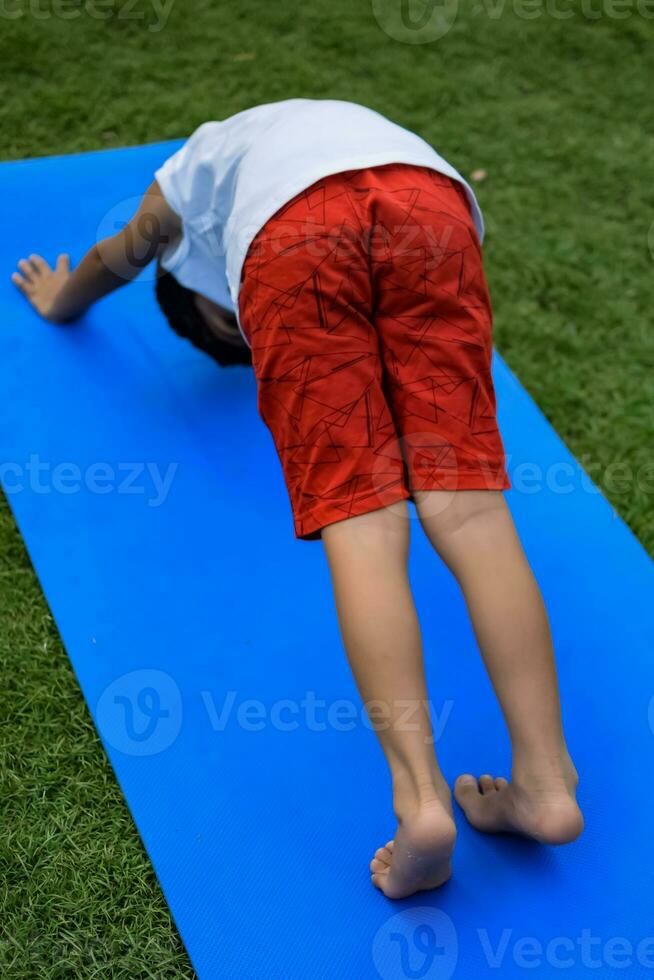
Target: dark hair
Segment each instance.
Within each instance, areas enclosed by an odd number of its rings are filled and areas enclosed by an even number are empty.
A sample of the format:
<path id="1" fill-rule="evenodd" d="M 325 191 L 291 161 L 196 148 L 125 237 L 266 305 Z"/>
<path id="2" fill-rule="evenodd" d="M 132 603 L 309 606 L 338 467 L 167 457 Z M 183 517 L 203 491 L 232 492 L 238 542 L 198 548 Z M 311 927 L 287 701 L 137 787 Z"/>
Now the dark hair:
<path id="1" fill-rule="evenodd" d="M 243 340 L 238 344 L 232 344 L 218 337 L 211 329 L 196 306 L 193 292 L 180 284 L 172 275 L 159 266 L 155 289 L 157 301 L 169 324 L 176 333 L 210 356 L 222 366 L 243 365 L 252 365 L 251 351 Z M 237 318 L 232 314 L 235 327 Z"/>

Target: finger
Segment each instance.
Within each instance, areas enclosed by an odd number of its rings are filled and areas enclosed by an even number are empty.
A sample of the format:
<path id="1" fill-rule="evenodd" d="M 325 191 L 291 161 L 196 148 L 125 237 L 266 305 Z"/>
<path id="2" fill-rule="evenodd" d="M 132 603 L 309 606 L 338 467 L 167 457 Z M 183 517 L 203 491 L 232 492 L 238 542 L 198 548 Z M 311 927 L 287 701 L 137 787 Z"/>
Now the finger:
<path id="1" fill-rule="evenodd" d="M 29 282 L 32 279 L 34 272 L 33 268 L 29 261 L 24 259 L 21 259 L 18 264 L 18 265 L 24 276 Z"/>
<path id="2" fill-rule="evenodd" d="M 29 296 L 32 291 L 31 283 L 17 272 L 12 274 L 12 281 L 24 295 Z"/>
<path id="3" fill-rule="evenodd" d="M 66 271 L 66 272 L 70 270 L 70 256 L 64 253 L 58 256 L 56 266 L 57 271 Z"/>
<path id="4" fill-rule="evenodd" d="M 50 271 L 48 263 L 40 256 L 36 254 L 32 254 L 29 258 L 30 263 L 37 273 L 42 273 L 46 271 Z"/>

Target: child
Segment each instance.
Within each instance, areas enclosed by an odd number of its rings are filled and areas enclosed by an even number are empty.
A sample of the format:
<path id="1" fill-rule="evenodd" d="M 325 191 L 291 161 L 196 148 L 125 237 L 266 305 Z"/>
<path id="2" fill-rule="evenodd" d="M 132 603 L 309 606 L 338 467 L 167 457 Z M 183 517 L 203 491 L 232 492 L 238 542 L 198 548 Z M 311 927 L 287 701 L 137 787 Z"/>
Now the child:
<path id="1" fill-rule="evenodd" d="M 550 632 L 541 596 L 519 542 L 501 490 L 508 488 L 491 376 L 492 320 L 480 251 L 484 224 L 473 193 L 462 177 L 423 140 L 368 109 L 350 103 L 299 99 L 252 108 L 224 121 L 206 123 L 157 171 L 136 215 L 123 230 L 93 246 L 74 272 L 63 255 L 52 270 L 38 255 L 22 261 L 12 279 L 41 315 L 56 324 L 80 316 L 93 302 L 133 278 L 155 255 L 159 263 L 158 298 L 173 327 L 223 364 L 252 363 L 257 380 L 259 410 L 274 439 L 289 492 L 297 537 L 322 540 L 330 567 L 344 645 L 364 703 L 384 710 L 377 733 L 392 773 L 397 835 L 371 861 L 372 882 L 392 899 L 438 886 L 448 879 L 456 835 L 449 789 L 433 753 L 419 628 L 407 574 L 409 531 L 407 500 L 414 500 L 424 532 L 461 585 L 484 660 L 503 711 L 513 746 L 512 779 L 461 775 L 454 794 L 471 824 L 484 832 L 513 831 L 549 844 L 573 841 L 584 824 L 575 797 L 577 775 L 564 742 Z M 416 706 L 412 724 L 405 723 L 407 701 Z"/>

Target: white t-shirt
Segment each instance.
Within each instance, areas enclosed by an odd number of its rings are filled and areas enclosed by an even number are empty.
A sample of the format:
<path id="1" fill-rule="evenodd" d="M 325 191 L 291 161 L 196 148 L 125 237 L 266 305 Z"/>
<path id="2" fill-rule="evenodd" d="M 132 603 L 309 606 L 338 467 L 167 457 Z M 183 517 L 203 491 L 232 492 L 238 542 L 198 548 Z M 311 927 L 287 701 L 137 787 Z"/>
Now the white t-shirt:
<path id="1" fill-rule="evenodd" d="M 427 167 L 460 181 L 467 193 L 479 238 L 483 239 L 483 218 L 472 190 L 460 174 L 423 139 L 365 107 L 345 101 L 294 99 L 251 108 L 220 122 L 209 122 L 199 127 L 179 150 L 154 175 L 168 204 L 182 220 L 181 239 L 162 253 L 162 265 L 183 285 L 238 313 L 238 296 L 242 266 L 252 240 L 270 217 L 292 198 L 318 180 L 335 173 L 394 163 L 404 163 Z"/>

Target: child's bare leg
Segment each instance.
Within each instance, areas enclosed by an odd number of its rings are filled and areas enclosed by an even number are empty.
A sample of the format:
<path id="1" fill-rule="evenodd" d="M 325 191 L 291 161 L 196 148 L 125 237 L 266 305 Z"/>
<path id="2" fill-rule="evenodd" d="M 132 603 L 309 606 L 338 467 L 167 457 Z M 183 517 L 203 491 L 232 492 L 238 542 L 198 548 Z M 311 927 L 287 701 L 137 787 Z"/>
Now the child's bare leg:
<path id="1" fill-rule="evenodd" d="M 330 567 L 342 636 L 351 668 L 389 764 L 393 782 L 393 802 L 398 824 L 395 840 L 378 850 L 371 864 L 372 882 L 392 899 L 440 885 L 451 875 L 450 860 L 456 836 L 452 814 L 450 793 L 435 759 L 423 665 L 420 632 L 407 573 L 409 524 L 405 503 L 333 524 L 323 529 L 322 537 Z"/>
<path id="2" fill-rule="evenodd" d="M 508 508 L 501 492 L 484 491 L 422 492 L 416 502 L 423 527 L 438 553 L 453 572 L 463 591 L 480 648 L 507 723 L 513 747 L 512 783 L 485 774 L 478 779 L 468 774 L 458 777 L 454 792 L 469 821 L 480 830 L 491 832 L 506 830 L 519 832 L 545 842 L 562 844 L 578 837 L 584 825 L 576 799 L 577 774 L 568 753 L 562 731 L 558 687 L 548 620 L 542 598 L 521 546 Z"/>

